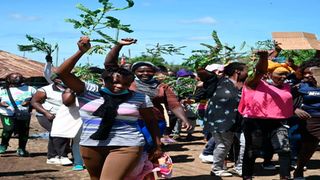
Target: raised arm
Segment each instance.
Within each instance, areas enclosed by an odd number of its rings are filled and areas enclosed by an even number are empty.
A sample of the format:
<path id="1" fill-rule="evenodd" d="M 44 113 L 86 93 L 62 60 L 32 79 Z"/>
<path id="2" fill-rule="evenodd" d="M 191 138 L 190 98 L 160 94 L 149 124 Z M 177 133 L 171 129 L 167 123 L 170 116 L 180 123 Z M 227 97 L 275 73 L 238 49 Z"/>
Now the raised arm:
<path id="1" fill-rule="evenodd" d="M 123 46 L 125 45 L 129 45 L 134 43 L 138 40 L 130 38 L 125 38 L 127 39 L 121 39 L 111 50 L 106 57 L 104 63 L 105 69 L 109 67 L 114 67 L 114 66 L 118 67 L 118 61 L 119 53 Z"/>
<path id="2" fill-rule="evenodd" d="M 77 93 L 80 93 L 84 91 L 85 87 L 84 83 L 77 77 L 71 73 L 72 70 L 75 66 L 78 61 L 82 56 L 84 54 L 89 50 L 91 46 L 90 41 L 91 40 L 87 37 L 81 37 L 77 44 L 79 49 L 76 53 L 65 61 L 58 67 L 56 72 L 64 83 L 72 90 Z"/>
<path id="3" fill-rule="evenodd" d="M 47 61 L 44 68 L 44 72 L 43 73 L 45 78 L 49 84 L 53 83 L 52 79 L 51 81 L 52 69 L 52 62 L 49 62 Z"/>
<path id="4" fill-rule="evenodd" d="M 271 60 L 272 60 L 279 55 L 282 49 L 280 47 L 278 43 L 275 43 L 275 48 L 269 55 L 268 59 Z"/>
<path id="5" fill-rule="evenodd" d="M 252 89 L 255 89 L 257 86 L 262 77 L 267 73 L 268 65 L 268 52 L 266 51 L 259 51 L 256 53 L 259 57 L 259 59 L 256 65 L 255 70 L 253 77 L 248 78 L 245 84 Z"/>

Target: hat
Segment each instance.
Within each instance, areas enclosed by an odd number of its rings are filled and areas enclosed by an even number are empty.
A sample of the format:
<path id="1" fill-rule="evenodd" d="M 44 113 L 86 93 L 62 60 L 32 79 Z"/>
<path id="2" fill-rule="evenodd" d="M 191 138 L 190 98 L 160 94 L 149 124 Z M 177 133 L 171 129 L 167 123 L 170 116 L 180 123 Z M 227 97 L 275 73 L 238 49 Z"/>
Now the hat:
<path id="1" fill-rule="evenodd" d="M 135 62 L 131 67 L 131 71 L 133 72 L 138 68 L 142 66 L 147 66 L 152 67 L 156 72 L 157 70 L 157 68 L 153 63 L 145 61 L 138 61 L 140 62 Z"/>
<path id="2" fill-rule="evenodd" d="M 193 72 L 189 71 L 185 69 L 181 69 L 177 71 L 176 76 L 179 77 L 183 77 L 194 76 Z"/>
<path id="3" fill-rule="evenodd" d="M 212 65 L 208 65 L 205 67 L 205 71 L 206 70 L 210 72 L 212 72 L 216 70 L 223 71 L 224 69 L 224 65 L 218 64 L 210 64 Z"/>

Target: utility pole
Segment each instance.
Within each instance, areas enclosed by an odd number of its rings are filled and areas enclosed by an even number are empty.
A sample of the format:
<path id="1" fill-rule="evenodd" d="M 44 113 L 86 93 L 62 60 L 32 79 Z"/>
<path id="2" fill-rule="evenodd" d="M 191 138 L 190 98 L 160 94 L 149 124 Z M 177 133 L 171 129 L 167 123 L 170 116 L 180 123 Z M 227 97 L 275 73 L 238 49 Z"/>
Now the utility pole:
<path id="1" fill-rule="evenodd" d="M 58 61 L 59 57 L 58 59 L 59 50 L 59 46 L 57 46 L 56 53 L 56 67 L 58 67 Z"/>

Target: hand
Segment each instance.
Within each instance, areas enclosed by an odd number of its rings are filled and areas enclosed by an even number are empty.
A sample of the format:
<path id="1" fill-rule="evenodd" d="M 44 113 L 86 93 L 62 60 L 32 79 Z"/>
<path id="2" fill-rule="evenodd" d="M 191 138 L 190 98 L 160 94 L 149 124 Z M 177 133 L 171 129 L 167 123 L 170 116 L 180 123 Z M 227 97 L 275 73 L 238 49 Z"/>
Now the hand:
<path id="1" fill-rule="evenodd" d="M 276 41 L 274 41 L 275 50 L 278 51 L 282 50 L 281 49 L 280 44 L 282 44 Z"/>
<path id="2" fill-rule="evenodd" d="M 90 39 L 90 38 L 86 36 L 82 36 L 84 37 L 81 37 L 77 44 L 80 51 L 82 52 L 86 52 L 91 48 Z"/>
<path id="3" fill-rule="evenodd" d="M 137 42 L 137 39 L 129 38 L 124 38 L 126 39 L 121 39 L 119 42 L 119 44 L 124 45 L 129 45 L 133 44 Z"/>
<path id="4" fill-rule="evenodd" d="M 46 55 L 46 57 L 45 58 L 47 63 L 52 63 L 52 56 L 50 55 Z"/>
<path id="5" fill-rule="evenodd" d="M 257 50 L 253 52 L 260 57 L 268 57 L 268 51 L 266 50 Z"/>
<path id="6" fill-rule="evenodd" d="M 55 117 L 55 114 L 52 114 L 48 112 L 44 114 L 47 119 L 51 122 L 52 122 Z"/>
<path id="7" fill-rule="evenodd" d="M 8 104 L 4 101 L 3 100 L 0 104 L 0 106 L 5 107 L 9 107 L 9 104 Z"/>
<path id="8" fill-rule="evenodd" d="M 187 131 L 192 129 L 194 127 L 190 124 L 189 120 L 185 121 L 182 121 L 182 128 L 187 130 Z"/>
<path id="9" fill-rule="evenodd" d="M 296 108 L 294 112 L 300 119 L 306 120 L 311 118 L 311 115 L 305 111 L 299 108 Z"/>
<path id="10" fill-rule="evenodd" d="M 180 101 L 183 105 L 190 104 L 196 103 L 195 102 L 195 100 L 188 98 L 186 99 L 184 99 Z"/>

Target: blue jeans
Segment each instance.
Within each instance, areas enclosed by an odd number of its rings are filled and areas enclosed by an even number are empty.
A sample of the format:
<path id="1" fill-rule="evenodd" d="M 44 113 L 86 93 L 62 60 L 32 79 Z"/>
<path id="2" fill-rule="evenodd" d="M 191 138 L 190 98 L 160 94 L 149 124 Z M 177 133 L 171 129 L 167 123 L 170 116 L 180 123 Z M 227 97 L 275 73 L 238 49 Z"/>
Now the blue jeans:
<path id="1" fill-rule="evenodd" d="M 215 146 L 215 142 L 213 137 L 211 137 L 207 143 L 202 153 L 204 155 L 213 155 L 213 153 Z"/>
<path id="2" fill-rule="evenodd" d="M 80 141 L 80 137 L 82 132 L 82 128 L 80 128 L 77 134 L 72 140 L 72 152 L 74 160 L 74 165 L 83 165 L 83 160 L 81 156 L 80 149 L 80 144 L 79 146 Z"/>
<path id="3" fill-rule="evenodd" d="M 223 170 L 224 166 L 224 161 L 228 154 L 234 139 L 234 132 L 228 131 L 229 132 L 215 133 L 214 131 L 213 135 L 216 144 L 215 148 L 213 152 L 213 169 L 211 170 L 216 171 Z"/>

